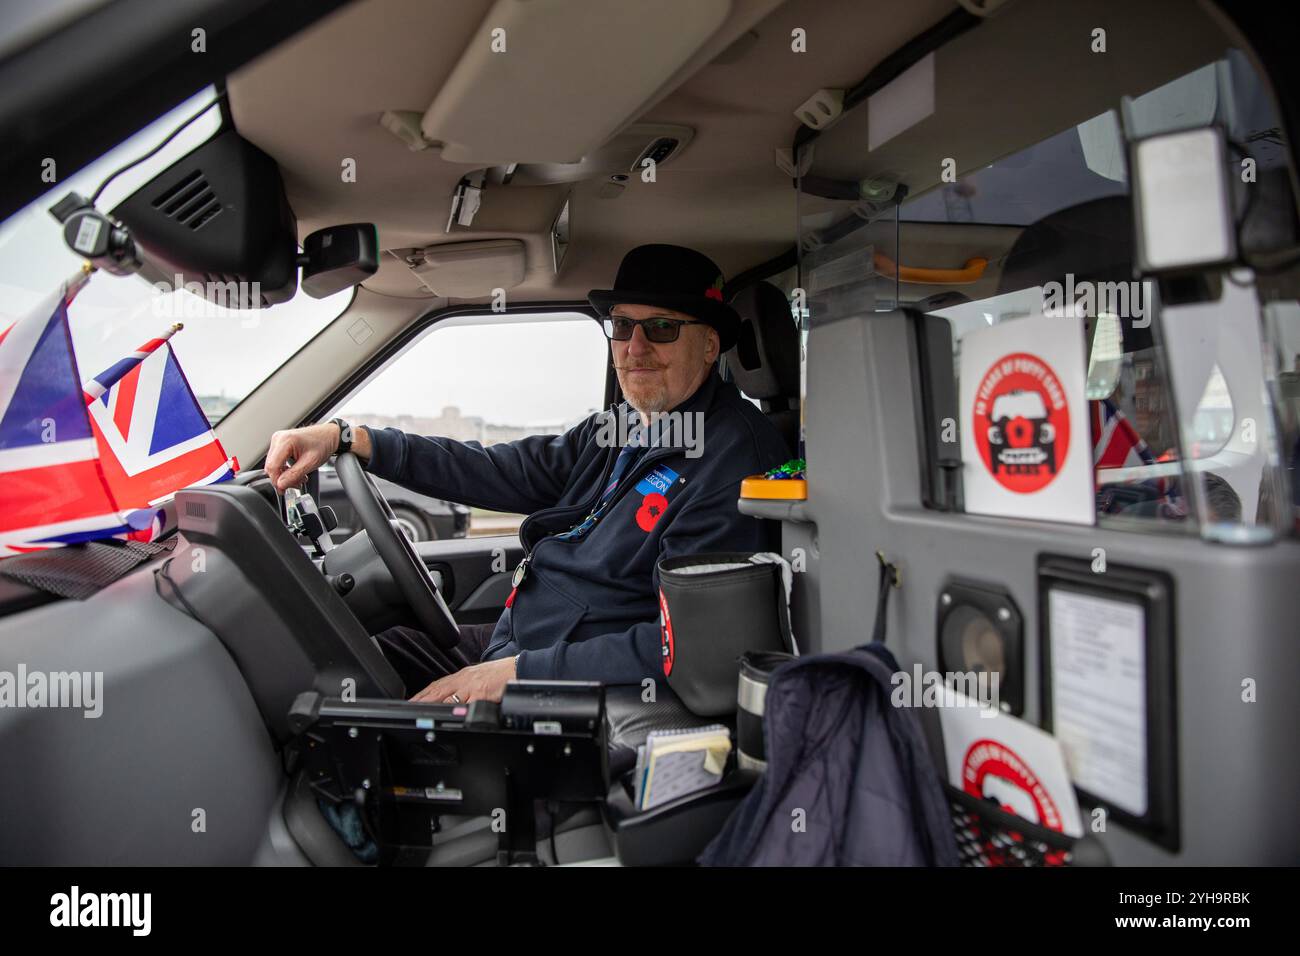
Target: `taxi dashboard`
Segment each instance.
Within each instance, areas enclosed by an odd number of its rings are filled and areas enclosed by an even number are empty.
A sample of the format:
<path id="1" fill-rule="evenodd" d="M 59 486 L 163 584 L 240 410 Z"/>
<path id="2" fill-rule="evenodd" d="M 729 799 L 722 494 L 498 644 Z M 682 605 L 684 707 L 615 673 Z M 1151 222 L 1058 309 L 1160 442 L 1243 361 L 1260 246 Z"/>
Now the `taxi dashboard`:
<path id="1" fill-rule="evenodd" d="M 295 697 L 305 690 L 332 697 L 351 687 L 358 698 L 401 700 L 404 688 L 367 632 L 282 522 L 272 493 L 248 481 L 180 492 L 169 506 L 179 525 L 174 546 L 83 600 L 43 601 L 0 617 L 0 672 L 23 681 L 16 706 L 0 709 L 0 819 L 24 823 L 0 829 L 0 862 L 7 864 L 157 864 L 236 865 L 257 862 L 305 862 L 284 828 L 281 804 L 290 782 L 284 773 L 284 745 L 294 736 L 287 719 Z M 27 692 L 28 686 L 71 688 L 76 695 Z"/>

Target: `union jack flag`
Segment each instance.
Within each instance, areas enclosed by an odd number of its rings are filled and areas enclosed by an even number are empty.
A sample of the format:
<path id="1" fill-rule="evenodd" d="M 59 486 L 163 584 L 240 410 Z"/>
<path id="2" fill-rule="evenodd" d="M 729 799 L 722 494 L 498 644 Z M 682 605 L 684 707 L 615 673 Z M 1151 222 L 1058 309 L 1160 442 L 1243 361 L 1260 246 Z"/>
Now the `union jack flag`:
<path id="1" fill-rule="evenodd" d="M 85 410 L 67 320 L 67 302 L 76 289 L 69 285 L 40 304 L 31 315 L 0 329 L 0 555 L 41 549 L 86 535 L 97 537 L 114 534 L 131 523 L 118 509 L 102 473 L 96 442 Z"/>
<path id="2" fill-rule="evenodd" d="M 104 372 L 88 381 L 83 387 L 85 401 L 88 406 L 95 400 L 100 398 L 114 385 L 138 366 L 141 362 L 165 343 L 177 332 L 183 329 L 183 324 L 176 322 L 164 335 L 150 340 L 135 351 L 112 366 Z"/>
<path id="3" fill-rule="evenodd" d="M 1128 478 L 1120 481 L 1108 480 L 1106 472 L 1117 469 L 1157 465 L 1159 460 L 1127 417 L 1111 398 L 1089 401 L 1090 421 L 1097 486 L 1097 506 L 1100 514 L 1120 513 L 1126 506 L 1146 501 L 1158 507 L 1161 517 L 1180 518 L 1187 516 L 1186 504 L 1177 492 L 1177 482 L 1173 477 L 1158 475 L 1146 478 Z"/>
<path id="4" fill-rule="evenodd" d="M 84 396 L 105 477 L 119 507 L 131 510 L 151 510 L 183 487 L 208 484 L 233 478 L 238 465 L 222 448 L 191 390 L 167 340 L 179 327 L 173 327 L 165 336 L 149 340 L 130 356 L 84 384 Z"/>
<path id="5" fill-rule="evenodd" d="M 155 340 L 82 386 L 67 320 L 68 305 L 88 276 L 85 272 L 21 320 L 0 326 L 0 556 L 118 535 L 150 541 L 161 529 L 156 506 L 180 488 L 231 478 L 239 466 L 220 446 L 164 339 Z"/>
<path id="6" fill-rule="evenodd" d="M 1098 470 L 1152 464 L 1156 458 L 1129 420 L 1111 399 L 1089 401 L 1093 442 L 1094 465 Z"/>

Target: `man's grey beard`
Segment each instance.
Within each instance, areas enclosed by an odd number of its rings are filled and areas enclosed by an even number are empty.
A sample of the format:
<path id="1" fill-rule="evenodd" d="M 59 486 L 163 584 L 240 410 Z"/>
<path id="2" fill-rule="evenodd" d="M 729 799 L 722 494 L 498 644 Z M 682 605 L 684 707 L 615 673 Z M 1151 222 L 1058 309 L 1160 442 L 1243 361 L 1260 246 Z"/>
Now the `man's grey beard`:
<path id="1" fill-rule="evenodd" d="M 667 410 L 667 385 L 654 389 L 652 393 L 642 389 L 631 391 L 625 386 L 623 390 L 626 398 L 633 408 L 648 415 L 656 414 Z"/>

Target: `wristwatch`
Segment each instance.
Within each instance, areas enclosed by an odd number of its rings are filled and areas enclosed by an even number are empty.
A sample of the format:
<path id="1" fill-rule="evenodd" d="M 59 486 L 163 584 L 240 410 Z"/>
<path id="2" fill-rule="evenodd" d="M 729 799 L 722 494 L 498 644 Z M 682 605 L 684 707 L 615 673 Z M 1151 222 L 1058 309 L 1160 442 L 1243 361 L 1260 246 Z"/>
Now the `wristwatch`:
<path id="1" fill-rule="evenodd" d="M 350 422 L 342 418 L 333 418 L 330 423 L 338 425 L 340 430 L 340 434 L 338 444 L 335 451 L 335 455 L 351 451 L 353 440 L 353 427 Z"/>

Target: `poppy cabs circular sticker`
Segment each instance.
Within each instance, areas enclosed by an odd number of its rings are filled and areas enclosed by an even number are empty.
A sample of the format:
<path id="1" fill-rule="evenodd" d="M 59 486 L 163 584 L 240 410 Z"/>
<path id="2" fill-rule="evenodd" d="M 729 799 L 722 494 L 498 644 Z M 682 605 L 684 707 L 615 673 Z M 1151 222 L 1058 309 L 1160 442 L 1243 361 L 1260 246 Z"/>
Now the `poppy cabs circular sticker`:
<path id="1" fill-rule="evenodd" d="M 1066 458 L 1070 436 L 1069 408 L 1066 394 L 1055 371 L 1043 359 L 1028 353 L 1010 353 L 993 362 L 976 387 L 972 423 L 973 436 L 983 465 L 1001 486 L 1014 493 L 1029 494 L 1040 491 L 1053 481 Z"/>
<path id="2" fill-rule="evenodd" d="M 1007 745 L 992 739 L 984 738 L 972 742 L 964 756 L 961 770 L 963 791 L 982 800 L 992 796 L 1004 811 L 1021 816 L 1054 831 L 1064 832 L 1064 818 L 1048 790 L 1026 761 Z"/>

